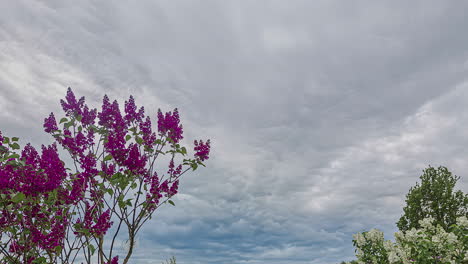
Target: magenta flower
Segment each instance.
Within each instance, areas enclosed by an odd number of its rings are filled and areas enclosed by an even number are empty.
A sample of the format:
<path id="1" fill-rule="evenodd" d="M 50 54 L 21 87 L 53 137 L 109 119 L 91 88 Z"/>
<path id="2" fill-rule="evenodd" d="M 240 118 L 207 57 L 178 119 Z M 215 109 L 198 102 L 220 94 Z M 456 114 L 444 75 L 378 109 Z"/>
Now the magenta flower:
<path id="1" fill-rule="evenodd" d="M 62 100 L 60 100 L 63 109 L 66 113 L 67 116 L 82 115 L 81 108 L 83 107 L 85 99 L 86 98 L 82 97 L 77 101 L 75 96 L 71 89 L 72 88 L 68 88 L 66 97 L 66 101 Z"/>
<path id="2" fill-rule="evenodd" d="M 55 131 L 59 129 L 58 128 L 57 125 L 56 120 L 53 113 L 50 113 L 49 117 L 44 119 L 44 123 L 43 127 L 45 128 L 45 132 L 50 133 Z"/>
<path id="3" fill-rule="evenodd" d="M 142 132 L 143 136 L 143 140 L 144 144 L 148 147 L 151 147 L 156 139 L 156 135 L 153 131 L 152 133 L 151 122 L 150 117 L 148 116 L 145 121 L 140 123 L 140 131 Z"/>
<path id="4" fill-rule="evenodd" d="M 83 109 L 81 112 L 82 118 L 81 122 L 85 127 L 89 125 L 94 125 L 97 114 L 97 109 L 91 109 L 90 111 L 87 105 L 84 105 Z"/>
<path id="5" fill-rule="evenodd" d="M 173 143 L 178 143 L 182 138 L 183 140 L 182 132 L 183 134 L 182 125 L 179 125 L 180 120 L 179 118 L 179 114 L 177 109 L 178 108 L 174 109 L 174 113 L 168 112 L 164 116 L 161 111 L 161 110 L 158 109 L 158 130 L 161 135 L 166 135 L 175 142 Z"/>
<path id="6" fill-rule="evenodd" d="M 154 172 L 154 174 L 145 178 L 145 183 L 149 184 L 150 186 L 149 192 L 146 196 L 147 202 L 148 202 L 154 205 L 158 205 L 159 204 L 159 200 L 162 196 L 160 187 L 159 186 L 159 178 L 156 172 Z"/>
<path id="7" fill-rule="evenodd" d="M 137 113 L 136 109 L 137 110 L 133 96 L 130 96 L 129 101 L 125 101 L 125 110 L 126 116 L 125 114 L 125 119 L 128 125 L 134 121 L 141 122 L 143 117 L 144 117 L 144 107 L 141 107 Z"/>
<path id="8" fill-rule="evenodd" d="M 105 235 L 108 229 L 112 226 L 113 222 L 111 221 L 110 220 L 110 213 L 109 215 L 110 210 L 107 210 L 101 214 L 97 220 L 96 224 L 92 226 L 92 232 L 99 236 Z"/>
<path id="9" fill-rule="evenodd" d="M 127 129 L 127 125 L 125 121 L 120 112 L 118 103 L 115 99 L 111 105 L 109 99 L 106 94 L 103 99 L 102 111 L 98 113 L 99 120 L 98 124 L 106 128 L 110 129 L 114 131 L 123 131 Z"/>
<path id="10" fill-rule="evenodd" d="M 179 180 L 177 180 L 173 182 L 169 190 L 168 191 L 168 196 L 170 197 L 176 194 L 177 194 L 178 190 Z"/>
<path id="11" fill-rule="evenodd" d="M 117 256 L 115 256 L 111 261 L 106 263 L 107 264 L 118 264 L 118 260 L 120 258 Z"/>
<path id="12" fill-rule="evenodd" d="M 147 158 L 145 155 L 141 155 L 137 145 L 135 144 L 129 144 L 131 145 L 127 148 L 129 149 L 128 157 L 126 160 L 124 164 L 127 168 L 135 174 L 142 174 L 144 173 L 147 160 Z"/>
<path id="13" fill-rule="evenodd" d="M 175 178 L 179 176 L 181 174 L 182 170 L 182 164 L 179 164 L 175 169 L 174 160 L 175 159 L 171 159 L 170 163 L 169 164 L 169 170 L 167 172 L 170 176 L 171 178 Z"/>
<path id="14" fill-rule="evenodd" d="M 198 160 L 203 161 L 209 159 L 210 148 L 211 148 L 210 144 L 210 140 L 207 140 L 204 144 L 202 140 L 199 141 L 195 140 L 194 143 L 195 144 L 194 151 L 196 152 L 195 154 L 195 158 Z"/>

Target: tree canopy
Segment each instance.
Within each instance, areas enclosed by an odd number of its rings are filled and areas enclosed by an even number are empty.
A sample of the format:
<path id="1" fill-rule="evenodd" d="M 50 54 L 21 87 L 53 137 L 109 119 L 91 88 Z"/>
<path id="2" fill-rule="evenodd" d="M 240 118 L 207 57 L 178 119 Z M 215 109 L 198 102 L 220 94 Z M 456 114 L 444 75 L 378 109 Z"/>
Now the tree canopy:
<path id="1" fill-rule="evenodd" d="M 404 213 L 396 224 L 400 231 L 405 232 L 413 228 L 420 228 L 419 221 L 427 217 L 434 217 L 436 226 L 438 224 L 447 231 L 451 225 L 456 223 L 456 218 L 462 216 L 468 216 L 468 195 L 459 190 L 454 193 L 454 188 L 460 177 L 454 175 L 445 167 L 441 166 L 436 169 L 430 166 L 423 171 L 423 175 L 420 176 L 421 184 L 416 183 L 416 186 L 410 188 L 409 192 L 406 197 L 406 205 L 403 209 Z"/>

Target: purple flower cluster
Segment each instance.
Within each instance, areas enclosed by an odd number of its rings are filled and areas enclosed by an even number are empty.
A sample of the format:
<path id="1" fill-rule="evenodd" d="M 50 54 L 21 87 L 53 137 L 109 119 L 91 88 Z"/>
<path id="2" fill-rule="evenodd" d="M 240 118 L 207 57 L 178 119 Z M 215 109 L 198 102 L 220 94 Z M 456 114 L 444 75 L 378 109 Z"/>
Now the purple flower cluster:
<path id="1" fill-rule="evenodd" d="M 44 193 L 49 192 L 58 188 L 66 176 L 66 173 L 63 162 L 59 158 L 55 144 L 47 147 L 42 146 L 42 153 L 41 155 L 29 144 L 27 144 L 22 152 L 21 157 L 24 160 L 25 166 L 17 166 L 16 164 L 10 163 L 3 164 L 0 168 L 0 191 L 13 190 L 16 192 L 22 192 L 23 194 L 35 197 Z"/>
<path id="2" fill-rule="evenodd" d="M 150 148 L 151 147 L 152 147 L 156 139 L 156 133 L 152 132 L 151 123 L 150 117 L 146 117 L 146 119 L 143 123 L 142 121 L 139 126 L 140 130 L 143 134 L 143 141 L 146 147 Z"/>
<path id="3" fill-rule="evenodd" d="M 210 144 L 210 140 L 207 140 L 206 144 L 205 142 L 204 144 L 202 140 L 199 141 L 195 140 L 194 142 L 195 148 L 194 146 L 195 156 L 197 160 L 203 161 L 209 159 L 210 148 L 211 148 Z"/>
<path id="4" fill-rule="evenodd" d="M 75 224 L 81 228 L 73 233 L 79 236 L 84 234 L 82 230 L 86 230 L 97 237 L 100 237 L 106 234 L 107 230 L 111 227 L 113 222 L 110 219 L 110 210 L 107 210 L 99 214 L 98 213 L 98 208 L 96 204 L 90 206 L 88 202 L 85 202 L 86 208 L 84 218 L 83 220 L 79 217 Z"/>
<path id="5" fill-rule="evenodd" d="M 145 183 L 149 185 L 150 186 L 149 193 L 146 194 L 146 201 L 153 206 L 149 208 L 153 208 L 159 204 L 160 198 L 162 198 L 162 194 L 161 193 L 162 191 L 159 184 L 159 178 L 156 172 L 154 172 L 152 176 L 151 174 L 150 176 L 145 178 Z"/>
<path id="6" fill-rule="evenodd" d="M 21 232 L 27 231 L 28 236 L 26 240 L 13 237 L 9 249 L 9 253 L 20 255 L 24 252 L 28 252 L 32 250 L 41 249 L 47 252 L 53 252 L 57 246 L 63 246 L 65 234 L 68 224 L 68 213 L 62 209 L 68 206 L 67 202 L 70 198 L 69 193 L 63 185 L 67 175 L 64 164 L 60 159 L 55 144 L 48 146 L 42 146 L 41 154 L 29 144 L 23 148 L 20 158 L 11 158 L 4 162 L 0 162 L 0 192 L 6 199 L 2 201 L 7 204 L 0 215 L 0 230 L 14 226 Z M 57 198 L 53 201 L 51 209 L 45 210 L 41 206 L 53 192 Z M 28 264 L 36 258 L 28 258 L 23 260 Z M 22 163 L 16 161 L 21 159 Z"/>
<path id="7" fill-rule="evenodd" d="M 141 122 L 144 116 L 144 107 L 141 107 L 137 113 L 136 109 L 137 111 L 137 105 L 136 107 L 135 102 L 133 96 L 130 96 L 129 101 L 125 101 L 125 112 L 126 114 L 124 118 L 126 121 L 128 126 L 129 125 L 134 121 L 139 122 Z"/>
<path id="8" fill-rule="evenodd" d="M 179 114 L 177 108 L 175 108 L 173 113 L 169 112 L 167 112 L 164 116 L 161 111 L 162 110 L 158 110 L 158 129 L 159 133 L 163 136 L 167 135 L 167 137 L 171 139 L 174 143 L 178 143 L 182 138 L 183 140 L 182 132 L 183 134 L 182 125 L 179 125 L 180 120 L 179 118 Z"/>
<path id="9" fill-rule="evenodd" d="M 85 105 L 85 99 L 86 98 L 82 97 L 77 101 L 75 96 L 71 89 L 72 88 L 68 88 L 66 97 L 66 101 L 62 100 L 60 101 L 63 109 L 68 117 L 75 117 L 80 116 L 83 126 L 93 125 L 97 114 L 97 109 L 89 109 L 87 105 Z"/>
<path id="10" fill-rule="evenodd" d="M 0 230 L 4 231 L 10 226 L 15 226 L 27 237 L 12 237 L 8 251 L 21 257 L 24 252 L 40 252 L 36 249 L 45 250 L 49 256 L 56 254 L 57 247 L 62 249 L 67 233 L 83 236 L 103 237 L 114 223 L 110 220 L 119 211 L 106 203 L 112 201 L 117 202 L 121 213 L 127 211 L 126 206 L 140 206 L 145 215 L 151 215 L 160 204 L 162 198 L 168 199 L 178 193 L 180 175 L 186 173 L 182 166 L 192 164 L 192 169 L 196 169 L 195 163 L 201 164 L 210 157 L 210 141 L 195 140 L 194 160 L 184 159 L 183 164 L 176 164 L 175 154 L 187 155 L 186 150 L 177 144 L 183 139 L 183 132 L 177 108 L 164 114 L 158 109 L 157 133 L 153 131 L 150 117 L 145 115 L 144 107 L 138 108 L 132 95 L 125 103 L 123 115 L 120 110 L 118 102 L 104 96 L 100 112 L 87 106 L 84 97 L 78 99 L 69 87 L 64 100 L 59 101 L 67 117 L 60 119 L 60 129 L 53 112 L 44 121 L 44 131 L 52 135 L 57 142 L 49 146 L 42 146 L 40 153 L 28 143 L 18 156 L 9 147 L 20 148 L 6 141 L 0 132 L 0 165 L 0 193 L 10 209 L 3 208 L 0 212 Z M 166 175 L 158 175 L 152 168 L 157 156 L 172 153 Z M 56 143 L 61 146 L 70 153 L 76 172 L 68 172 L 59 156 Z M 128 194 L 129 188 L 135 189 L 138 182 L 144 183 L 144 189 L 140 184 L 138 195 L 142 194 L 143 201 L 134 200 L 133 204 L 120 196 Z M 108 256 L 109 264 L 118 264 L 118 256 Z M 24 263 L 31 263 L 35 258 L 26 256 L 22 259 Z M 164 152 L 165 141 L 170 143 L 171 150 Z M 98 118 L 97 126 L 94 122 Z"/>
<path id="11" fill-rule="evenodd" d="M 107 264 L 118 264 L 118 260 L 120 258 L 117 256 L 115 256 L 111 261 L 106 263 Z"/>
<path id="12" fill-rule="evenodd" d="M 45 118 L 44 120 L 44 124 L 45 132 L 50 133 L 55 131 L 59 129 L 58 128 L 57 125 L 56 120 L 53 113 L 51 113 L 48 118 Z"/>

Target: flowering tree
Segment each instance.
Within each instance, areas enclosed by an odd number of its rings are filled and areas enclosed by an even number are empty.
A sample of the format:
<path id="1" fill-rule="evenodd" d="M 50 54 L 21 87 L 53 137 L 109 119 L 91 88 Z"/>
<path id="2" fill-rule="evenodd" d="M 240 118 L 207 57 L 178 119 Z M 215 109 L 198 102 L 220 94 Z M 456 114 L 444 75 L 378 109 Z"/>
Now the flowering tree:
<path id="1" fill-rule="evenodd" d="M 413 228 L 404 233 L 400 231 L 395 233 L 396 242 L 384 241 L 383 237 L 383 233 L 375 229 L 368 232 L 360 233 L 354 235 L 353 243 L 356 248 L 358 263 L 381 264 L 408 264 L 412 263 L 425 264 L 432 264 L 436 263 L 447 264 L 455 264 L 468 263 L 468 219 L 464 216 L 457 218 L 456 224 L 451 225 L 448 232 L 444 230 L 441 225 L 434 226 L 435 220 L 430 217 L 420 221 L 420 229 Z"/>
<path id="2" fill-rule="evenodd" d="M 117 264 L 119 257 L 115 255 L 115 241 L 120 232 L 127 232 L 129 246 L 122 263 L 128 263 L 135 245 L 135 237 L 143 225 L 163 203 L 175 204 L 170 200 L 178 191 L 180 177 L 189 170 L 195 170 L 209 158 L 210 141 L 194 141 L 194 158 L 187 158 L 187 149 L 180 145 L 183 132 L 177 109 L 164 114 L 158 109 L 157 131 L 153 131 L 150 117 L 146 115 L 143 107 L 138 109 L 132 96 L 125 102 L 124 113 L 120 111 L 117 101 L 110 102 L 108 97 L 104 96 L 101 112 L 90 108 L 85 103 L 84 96 L 77 100 L 72 90 L 68 89 L 66 98 L 60 102 L 66 115 L 57 122 L 53 113 L 43 122 L 45 131 L 53 136 L 55 143 L 50 146 L 43 146 L 41 155 L 28 143 L 20 153 L 16 153 L 20 148 L 17 138 L 0 137 L 0 219 L 2 263 L 71 263 L 79 256 L 89 263 L 108 263 Z M 57 145 L 61 146 L 70 154 L 73 169 L 66 168 L 57 151 Z M 168 156 L 167 173 L 157 173 L 155 160 L 161 156 Z M 106 234 L 114 223 L 116 227 L 113 234 Z M 104 239 L 109 239 L 109 246 L 104 246 Z"/>

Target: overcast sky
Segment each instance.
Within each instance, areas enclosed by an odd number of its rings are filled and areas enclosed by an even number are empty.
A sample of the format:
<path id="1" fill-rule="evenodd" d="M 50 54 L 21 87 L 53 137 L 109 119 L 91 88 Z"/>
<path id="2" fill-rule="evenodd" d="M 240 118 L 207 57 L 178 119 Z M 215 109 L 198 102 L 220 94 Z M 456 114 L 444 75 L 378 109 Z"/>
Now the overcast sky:
<path id="1" fill-rule="evenodd" d="M 168 111 L 178 107 L 184 127 L 186 145 L 199 138 L 212 140 L 212 151 L 206 167 L 184 176 L 175 207 L 162 208 L 140 234 L 133 264 L 158 263 L 174 255 L 178 264 L 332 264 L 355 258 L 351 234 L 375 228 L 385 231 L 386 239 L 392 239 L 409 188 L 415 184 L 425 167 L 444 165 L 461 178 L 456 188 L 467 192 L 468 152 L 468 21 L 466 1 L 273 1 L 145 1 L 76 1 L 69 5 L 60 0 L 0 1 L 0 129 L 4 134 L 20 136 L 23 143 L 48 144 L 53 141 L 42 129 L 43 119 L 51 112 L 62 113 L 59 102 L 70 86 L 78 96 L 85 96 L 90 105 L 99 108 L 104 94 L 123 103 L 132 93 L 155 121 L 157 108 Z"/>

